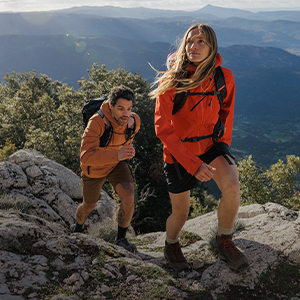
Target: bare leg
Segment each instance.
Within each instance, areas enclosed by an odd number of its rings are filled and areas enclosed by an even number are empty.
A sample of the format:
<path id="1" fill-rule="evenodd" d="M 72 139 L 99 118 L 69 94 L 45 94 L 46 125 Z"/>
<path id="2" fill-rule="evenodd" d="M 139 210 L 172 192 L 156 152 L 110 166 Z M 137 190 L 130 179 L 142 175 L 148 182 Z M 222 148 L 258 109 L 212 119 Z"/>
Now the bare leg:
<path id="1" fill-rule="evenodd" d="M 245 270 L 249 267 L 248 261 L 244 254 L 236 247 L 232 241 L 232 235 L 231 235 L 235 220 L 240 204 L 240 188 L 237 168 L 235 164 L 229 165 L 223 156 L 219 156 L 210 164 L 216 168 L 213 178 L 221 190 L 222 194 L 218 210 L 218 223 L 219 221 L 218 233 L 216 239 L 219 257 L 227 262 L 230 268 L 238 272 Z"/>
<path id="2" fill-rule="evenodd" d="M 189 211 L 190 203 L 190 191 L 188 191 L 181 193 L 177 194 L 169 193 L 171 201 L 172 207 L 172 213 L 169 217 L 166 222 L 166 233 L 167 237 L 174 240 L 178 238 L 181 229 L 185 223 L 187 219 Z"/>
<path id="3" fill-rule="evenodd" d="M 236 166 L 233 161 L 233 165 L 229 165 L 222 155 L 212 161 L 210 165 L 216 168 L 213 178 L 216 183 L 221 191 L 222 195 L 218 209 L 218 219 L 219 225 L 225 228 L 233 228 L 235 220 L 239 208 L 240 202 L 240 187 L 238 173 Z"/>
<path id="4" fill-rule="evenodd" d="M 83 201 L 83 203 L 77 208 L 76 215 L 76 220 L 78 224 L 83 224 L 89 215 L 96 205 L 96 203 L 90 204 L 87 203 Z"/>
<path id="5" fill-rule="evenodd" d="M 190 269 L 190 266 L 186 260 L 181 250 L 180 244 L 178 240 L 179 233 L 186 221 L 188 216 L 190 203 L 190 190 L 182 193 L 177 194 L 169 193 L 171 201 L 172 207 L 172 213 L 169 217 L 166 222 L 166 240 L 164 250 L 164 256 L 168 262 L 169 266 L 179 271 L 186 269 Z"/>
<path id="6" fill-rule="evenodd" d="M 134 187 L 133 183 L 129 182 L 123 182 L 116 185 L 116 191 L 121 201 L 121 203 L 118 214 L 118 225 L 121 227 L 125 228 L 129 226 L 133 215 L 134 209 Z"/>

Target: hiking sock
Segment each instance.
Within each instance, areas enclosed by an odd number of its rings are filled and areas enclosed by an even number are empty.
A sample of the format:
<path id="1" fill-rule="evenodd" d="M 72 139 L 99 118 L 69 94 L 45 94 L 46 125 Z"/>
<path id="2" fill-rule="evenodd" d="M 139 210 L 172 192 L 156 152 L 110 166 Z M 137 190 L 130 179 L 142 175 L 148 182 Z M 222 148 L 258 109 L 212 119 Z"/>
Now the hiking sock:
<path id="1" fill-rule="evenodd" d="M 178 239 L 179 238 L 174 239 L 170 239 L 166 234 L 166 242 L 169 244 L 173 244 L 177 243 Z"/>
<path id="2" fill-rule="evenodd" d="M 224 234 L 224 235 L 228 235 L 232 234 L 233 228 L 225 228 L 219 225 L 218 226 L 218 231 L 217 235 L 220 236 Z"/>
<path id="3" fill-rule="evenodd" d="M 82 230 L 83 224 L 78 224 L 76 220 L 74 231 L 75 232 L 82 232 Z"/>
<path id="4" fill-rule="evenodd" d="M 124 228 L 118 225 L 118 227 L 117 240 L 124 238 L 125 238 L 128 227 Z"/>

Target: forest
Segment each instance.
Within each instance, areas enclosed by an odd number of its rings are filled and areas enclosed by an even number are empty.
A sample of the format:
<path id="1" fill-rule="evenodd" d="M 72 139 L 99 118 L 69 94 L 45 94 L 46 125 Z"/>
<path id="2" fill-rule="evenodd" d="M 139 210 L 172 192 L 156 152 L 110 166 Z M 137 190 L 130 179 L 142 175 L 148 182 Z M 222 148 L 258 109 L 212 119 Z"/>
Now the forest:
<path id="1" fill-rule="evenodd" d="M 135 211 L 132 223 L 134 230 L 139 233 L 151 232 L 164 230 L 165 221 L 171 209 L 163 172 L 162 145 L 154 131 L 154 111 L 155 103 L 148 95 L 152 86 L 139 74 L 130 73 L 120 68 L 113 70 L 108 70 L 105 65 L 99 66 L 96 62 L 88 72 L 88 76 L 78 81 L 80 88 L 76 90 L 64 83 L 52 79 L 44 74 L 37 75 L 35 71 L 20 73 L 13 72 L 4 76 L 3 81 L 0 85 L 0 162 L 19 149 L 35 149 L 48 158 L 65 166 L 80 176 L 80 166 L 79 155 L 82 132 L 82 108 L 86 101 L 103 95 L 107 95 L 113 86 L 123 84 L 129 87 L 135 92 L 136 102 L 133 110 L 141 117 L 141 128 L 134 140 L 134 146 L 136 150 L 136 156 L 129 161 L 135 180 Z M 240 177 L 241 193 L 241 205 L 256 203 L 276 202 L 294 210 L 300 210 L 300 194 L 295 185 L 295 181 L 300 169 L 300 158 L 294 155 L 288 155 L 262 171 L 250 155 L 236 160 Z M 217 209 L 219 198 L 212 193 L 207 185 L 199 182 L 199 187 L 192 191 L 191 207 L 189 219 L 205 213 Z M 105 191 L 118 201 L 108 182 L 104 187 Z"/>

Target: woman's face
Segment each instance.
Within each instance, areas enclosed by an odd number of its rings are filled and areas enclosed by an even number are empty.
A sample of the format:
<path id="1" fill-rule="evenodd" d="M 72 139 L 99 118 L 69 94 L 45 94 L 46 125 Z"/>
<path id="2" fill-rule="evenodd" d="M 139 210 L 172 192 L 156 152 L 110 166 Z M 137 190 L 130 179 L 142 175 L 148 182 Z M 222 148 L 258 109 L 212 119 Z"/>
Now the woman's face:
<path id="1" fill-rule="evenodd" d="M 185 49 L 186 51 L 187 57 L 189 61 L 196 65 L 197 65 L 208 57 L 210 53 L 210 48 L 207 44 L 204 34 L 197 27 L 189 32 L 187 37 Z"/>

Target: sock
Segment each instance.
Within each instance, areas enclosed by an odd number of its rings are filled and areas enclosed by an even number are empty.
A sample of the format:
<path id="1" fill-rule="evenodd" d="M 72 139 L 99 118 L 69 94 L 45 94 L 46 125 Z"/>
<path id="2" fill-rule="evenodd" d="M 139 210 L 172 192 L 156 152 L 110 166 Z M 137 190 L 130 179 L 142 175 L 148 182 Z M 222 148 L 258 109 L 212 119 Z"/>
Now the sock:
<path id="1" fill-rule="evenodd" d="M 78 224 L 76 220 L 74 231 L 75 232 L 82 232 L 82 230 L 83 224 Z"/>
<path id="2" fill-rule="evenodd" d="M 228 235 L 232 234 L 233 228 L 225 228 L 219 225 L 218 226 L 218 231 L 217 235 L 220 236 L 224 234 L 224 235 Z"/>
<path id="3" fill-rule="evenodd" d="M 124 238 L 125 238 L 128 227 L 125 228 L 118 226 L 117 240 Z"/>
<path id="4" fill-rule="evenodd" d="M 170 239 L 166 234 L 166 242 L 169 244 L 174 244 L 178 242 L 178 238 L 174 239 Z"/>

